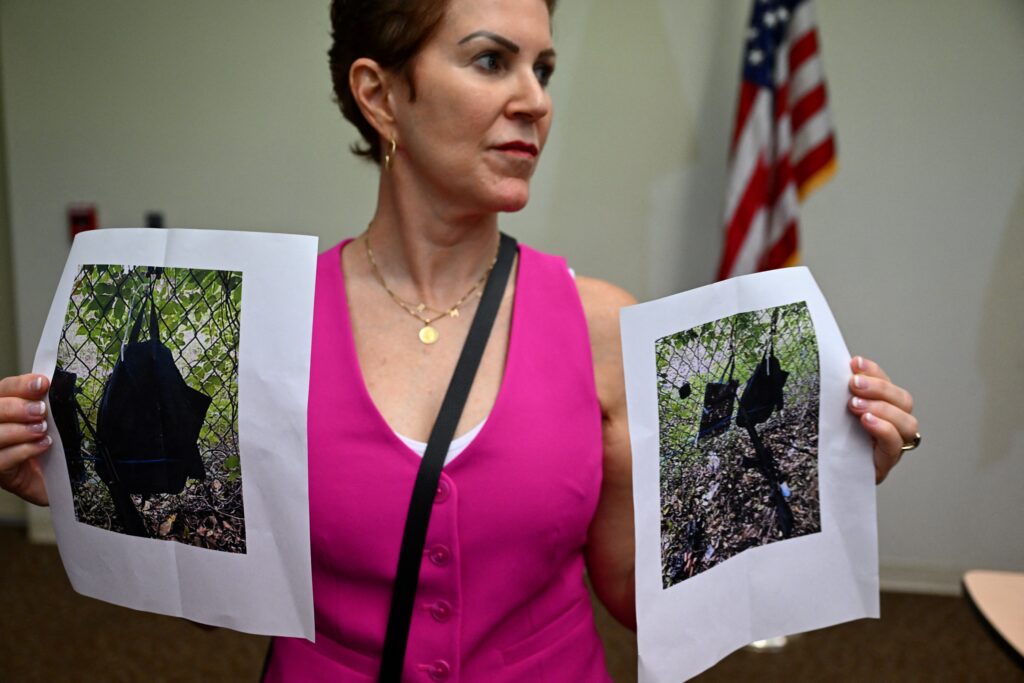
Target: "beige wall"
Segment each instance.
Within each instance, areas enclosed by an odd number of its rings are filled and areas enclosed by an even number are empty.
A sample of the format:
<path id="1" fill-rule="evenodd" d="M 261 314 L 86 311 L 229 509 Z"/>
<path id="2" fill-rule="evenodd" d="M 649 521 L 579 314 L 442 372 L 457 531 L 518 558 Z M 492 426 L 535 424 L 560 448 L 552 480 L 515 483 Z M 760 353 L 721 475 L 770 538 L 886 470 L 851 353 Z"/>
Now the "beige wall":
<path id="1" fill-rule="evenodd" d="M 913 2 L 905 0 L 891 3 L 821 3 L 820 16 L 826 27 L 837 27 L 823 35 L 840 133 L 840 174 L 808 209 L 807 254 L 836 310 L 850 346 L 875 355 L 915 390 L 928 446 L 915 452 L 879 492 L 881 557 L 893 576 L 911 576 L 921 568 L 948 576 L 973 565 L 1020 570 L 1024 565 L 1024 548 L 1019 523 L 1024 513 L 1024 413 L 1015 397 L 1024 379 L 1024 187 L 1024 4 L 1013 0 Z"/>
<path id="2" fill-rule="evenodd" d="M 0 135 L 0 377 L 14 374 L 18 366 L 15 327 L 13 282 L 10 252 L 10 231 L 7 215 L 7 192 L 6 163 L 4 149 L 4 139 Z M 17 498 L 0 490 L 0 521 L 18 521 L 24 517 L 24 507 Z M 3 110 L 2 93 L 0 93 L 0 130 L 3 130 Z M 0 73 L 2 73 L 2 63 L 0 63 Z"/>
<path id="3" fill-rule="evenodd" d="M 878 492 L 882 569 L 889 585 L 955 591 L 959 572 L 971 567 L 1021 568 L 1024 557 L 1018 526 L 1024 507 L 1024 429 L 1016 396 L 1024 382 L 1021 281 L 1024 265 L 1024 6 L 1016 0 L 856 3 L 822 0 L 817 5 L 840 145 L 840 173 L 811 200 L 804 213 L 805 256 L 836 312 L 852 351 L 874 356 L 916 393 L 926 441 Z M 104 225 L 137 225 L 147 209 L 164 209 L 170 226 L 296 231 L 321 235 L 324 246 L 363 228 L 373 204 L 373 172 L 344 151 L 354 136 L 332 107 L 325 63 L 327 0 L 282 3 L 104 0 L 3 0 L 0 4 L 20 362 L 27 368 L 66 253 L 63 207 L 72 200 L 97 201 Z M 714 0 L 563 0 L 555 23 L 560 66 L 552 89 L 558 106 L 555 126 L 529 208 L 504 225 L 523 240 L 566 255 L 578 271 L 614 280 L 646 299 L 708 282 L 717 260 L 727 141 L 732 120 L 747 2 Z"/>

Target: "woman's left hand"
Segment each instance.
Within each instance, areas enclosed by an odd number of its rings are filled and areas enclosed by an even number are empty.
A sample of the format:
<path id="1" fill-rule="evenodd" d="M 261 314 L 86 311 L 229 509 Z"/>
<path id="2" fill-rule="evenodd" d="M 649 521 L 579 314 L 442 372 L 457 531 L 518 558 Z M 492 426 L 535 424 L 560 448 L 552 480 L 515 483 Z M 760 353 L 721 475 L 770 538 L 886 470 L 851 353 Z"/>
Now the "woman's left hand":
<path id="1" fill-rule="evenodd" d="M 912 415 L 913 397 L 908 391 L 894 384 L 878 364 L 861 356 L 855 356 L 851 361 L 852 376 L 849 385 L 852 396 L 848 404 L 849 410 L 858 417 L 863 428 L 872 437 L 876 483 L 882 482 L 891 470 L 899 461 L 904 451 L 914 447 L 920 440 L 918 419 Z"/>

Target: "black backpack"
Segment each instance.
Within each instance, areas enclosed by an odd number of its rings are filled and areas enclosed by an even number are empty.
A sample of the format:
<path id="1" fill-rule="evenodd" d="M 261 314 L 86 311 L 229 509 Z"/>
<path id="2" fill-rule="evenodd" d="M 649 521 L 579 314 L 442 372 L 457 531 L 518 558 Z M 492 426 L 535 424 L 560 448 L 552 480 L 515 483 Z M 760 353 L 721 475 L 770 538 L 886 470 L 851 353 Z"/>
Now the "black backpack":
<path id="1" fill-rule="evenodd" d="M 60 437 L 71 482 L 82 483 L 86 477 L 82 452 L 82 444 L 83 436 L 78 419 L 79 410 L 76 393 L 77 374 L 55 367 L 48 394 L 51 416 Z"/>
<path id="2" fill-rule="evenodd" d="M 710 382 L 706 384 L 700 425 L 697 439 L 703 439 L 713 437 L 726 431 L 730 426 L 734 409 L 734 404 L 739 382 L 733 378 L 735 362 L 735 354 L 733 349 L 727 369 L 728 380 L 724 369 L 719 382 Z"/>
<path id="3" fill-rule="evenodd" d="M 737 426 L 743 427 L 760 424 L 768 420 L 774 410 L 781 410 L 783 406 L 783 389 L 789 373 L 783 370 L 774 352 L 775 319 L 773 315 L 770 343 L 750 378 L 746 382 L 744 390 L 739 400 L 739 407 L 736 417 Z"/>
<path id="4" fill-rule="evenodd" d="M 135 320 L 128 343 L 122 346 L 120 356 L 106 382 L 99 407 L 97 429 L 99 445 L 104 457 L 97 459 L 97 473 L 106 482 L 116 481 L 126 492 L 136 494 L 181 493 L 188 478 L 205 480 L 205 471 L 197 443 L 212 398 L 187 386 L 175 364 L 170 350 L 160 342 L 158 322 L 151 284 L 148 295 L 149 313 L 149 340 L 138 341 L 146 310 L 145 301 Z"/>
<path id="5" fill-rule="evenodd" d="M 754 425 L 766 422 L 774 410 L 781 410 L 783 406 L 783 389 L 789 373 L 781 369 L 778 359 L 773 352 L 764 356 L 747 382 L 739 401 L 739 409 L 736 416 L 737 426 L 744 427 L 748 424 Z"/>

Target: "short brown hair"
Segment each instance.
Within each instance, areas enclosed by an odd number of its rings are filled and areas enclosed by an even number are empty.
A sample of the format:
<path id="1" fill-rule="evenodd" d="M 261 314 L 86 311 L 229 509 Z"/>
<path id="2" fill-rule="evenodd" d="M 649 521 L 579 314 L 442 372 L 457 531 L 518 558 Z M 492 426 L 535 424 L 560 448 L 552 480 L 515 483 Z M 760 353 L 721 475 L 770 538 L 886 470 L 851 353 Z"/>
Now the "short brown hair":
<path id="1" fill-rule="evenodd" d="M 357 127 L 366 144 L 353 143 L 351 151 L 355 154 L 379 163 L 381 155 L 381 146 L 378 132 L 364 117 L 356 102 L 349 83 L 349 71 L 354 61 L 362 57 L 373 59 L 385 69 L 401 73 L 434 33 L 444 16 L 449 0 L 332 0 L 330 11 L 332 31 L 332 45 L 328 52 L 330 70 L 336 100 L 344 117 Z M 550 15 L 554 11 L 557 0 L 545 0 Z"/>

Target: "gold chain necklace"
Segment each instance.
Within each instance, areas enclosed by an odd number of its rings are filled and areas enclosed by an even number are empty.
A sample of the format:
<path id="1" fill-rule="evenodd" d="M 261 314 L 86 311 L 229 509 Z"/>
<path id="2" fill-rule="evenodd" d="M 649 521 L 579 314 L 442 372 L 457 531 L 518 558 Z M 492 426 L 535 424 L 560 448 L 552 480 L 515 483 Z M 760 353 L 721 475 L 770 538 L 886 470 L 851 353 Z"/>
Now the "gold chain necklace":
<path id="1" fill-rule="evenodd" d="M 409 314 L 419 320 L 423 324 L 418 334 L 420 341 L 427 345 L 434 344 L 439 338 L 439 334 L 433 323 L 445 317 L 455 318 L 459 317 L 459 309 L 474 293 L 481 294 L 483 286 L 495 265 L 497 260 L 497 251 L 484 273 L 464 295 L 454 304 L 443 311 L 429 307 L 424 302 L 414 305 L 402 299 L 387 284 L 376 262 L 370 242 L 368 231 L 366 237 L 366 251 L 369 262 L 376 278 L 393 301 Z M 424 313 L 434 314 L 428 316 Z"/>

